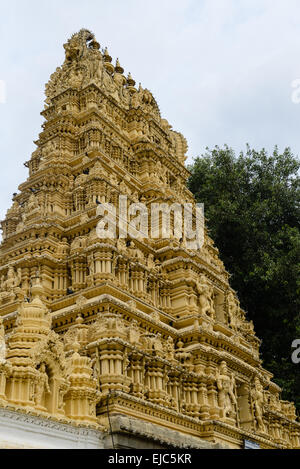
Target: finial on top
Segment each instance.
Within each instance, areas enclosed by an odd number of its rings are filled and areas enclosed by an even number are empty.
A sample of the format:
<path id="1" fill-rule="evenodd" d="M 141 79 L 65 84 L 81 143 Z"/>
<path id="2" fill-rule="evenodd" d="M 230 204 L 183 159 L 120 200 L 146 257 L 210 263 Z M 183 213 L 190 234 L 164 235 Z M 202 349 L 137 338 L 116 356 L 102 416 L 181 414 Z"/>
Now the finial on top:
<path id="1" fill-rule="evenodd" d="M 112 58 L 109 54 L 108 52 L 108 48 L 106 46 L 103 57 L 104 59 L 104 65 L 107 71 L 110 75 L 112 75 L 114 71 L 114 67 L 112 63 Z"/>
<path id="2" fill-rule="evenodd" d="M 124 73 L 124 69 L 121 66 L 118 58 L 117 57 L 115 68 L 115 72 L 118 73 L 122 74 Z"/>
<path id="3" fill-rule="evenodd" d="M 132 87 L 134 87 L 136 83 L 134 79 L 132 77 L 130 71 L 128 74 L 127 80 L 127 84 Z"/>
<path id="4" fill-rule="evenodd" d="M 108 52 L 108 48 L 106 46 L 104 53 L 104 60 L 105 62 L 109 62 L 109 64 L 112 60 L 112 57 L 110 56 Z"/>

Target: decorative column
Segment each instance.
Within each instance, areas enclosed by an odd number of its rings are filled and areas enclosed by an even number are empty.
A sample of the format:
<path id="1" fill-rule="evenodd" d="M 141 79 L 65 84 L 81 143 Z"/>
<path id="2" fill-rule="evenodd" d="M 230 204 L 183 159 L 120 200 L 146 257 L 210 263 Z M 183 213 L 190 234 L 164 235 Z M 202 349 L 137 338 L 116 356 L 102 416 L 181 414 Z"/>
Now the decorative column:
<path id="1" fill-rule="evenodd" d="M 160 405 L 164 405 L 167 397 L 166 392 L 164 388 L 164 373 L 163 364 L 158 361 L 154 359 L 155 360 L 148 360 L 146 366 L 146 374 L 145 378 L 147 391 L 147 395 L 148 399 L 152 402 Z"/>
<path id="2" fill-rule="evenodd" d="M 133 352 L 129 357 L 130 362 L 129 375 L 132 380 L 131 384 L 130 389 L 131 394 L 139 398 L 143 398 L 144 392 L 144 374 L 145 360 L 142 354 Z"/>
<path id="3" fill-rule="evenodd" d="M 217 421 L 220 417 L 220 411 L 218 405 L 218 392 L 216 388 L 216 383 L 214 378 L 209 378 L 208 381 L 207 385 L 207 389 L 208 403 L 210 408 L 209 412 L 212 419 L 217 419 Z"/>
<path id="4" fill-rule="evenodd" d="M 127 339 L 128 331 L 122 318 L 114 313 L 107 312 L 98 316 L 97 320 L 91 326 L 89 335 L 92 345 L 91 349 L 98 348 L 97 356 L 99 357 L 99 368 L 101 391 L 106 394 L 116 390 L 123 391 L 129 393 L 131 380 L 127 373 L 129 362 L 125 341 Z"/>
<path id="5" fill-rule="evenodd" d="M 118 266 L 119 280 L 119 284 L 121 288 L 126 289 L 128 288 L 128 282 L 129 284 L 128 277 L 128 263 L 122 260 L 120 260 Z"/>

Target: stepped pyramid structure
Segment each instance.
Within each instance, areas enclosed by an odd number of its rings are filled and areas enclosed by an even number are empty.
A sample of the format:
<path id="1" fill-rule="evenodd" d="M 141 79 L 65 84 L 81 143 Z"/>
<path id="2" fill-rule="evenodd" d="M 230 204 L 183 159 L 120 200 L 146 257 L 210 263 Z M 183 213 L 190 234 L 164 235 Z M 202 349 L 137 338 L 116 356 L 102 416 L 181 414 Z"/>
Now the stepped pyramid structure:
<path id="1" fill-rule="evenodd" d="M 45 120 L 34 151 L 28 163 L 29 177 L 20 187 L 2 224 L 3 236 L 0 255 L 0 447 L 17 447 L 172 448 L 243 448 L 245 440 L 259 444 L 261 448 L 300 448 L 300 427 L 293 404 L 280 400 L 280 388 L 272 382 L 272 375 L 262 367 L 259 352 L 260 342 L 229 283 L 229 276 L 206 229 L 200 249 L 190 249 L 186 237 L 135 237 L 127 230 L 130 219 L 123 221 L 123 230 L 118 229 L 115 236 L 99 237 L 99 209 L 108 203 L 117 208 L 121 196 L 126 197 L 126 208 L 135 203 L 148 207 L 152 204 L 191 204 L 194 218 L 195 200 L 185 185 L 190 174 L 185 166 L 187 147 L 186 139 L 161 118 L 159 107 L 150 91 L 136 86 L 130 74 L 126 77 L 118 59 L 114 66 L 107 50 L 102 50 L 92 33 L 82 29 L 65 44 L 65 62 L 55 71 L 46 87 L 46 104 L 42 114 Z M 171 214 L 171 226 L 175 227 L 175 217 Z M 159 217 L 157 225 L 160 230 L 162 222 Z"/>

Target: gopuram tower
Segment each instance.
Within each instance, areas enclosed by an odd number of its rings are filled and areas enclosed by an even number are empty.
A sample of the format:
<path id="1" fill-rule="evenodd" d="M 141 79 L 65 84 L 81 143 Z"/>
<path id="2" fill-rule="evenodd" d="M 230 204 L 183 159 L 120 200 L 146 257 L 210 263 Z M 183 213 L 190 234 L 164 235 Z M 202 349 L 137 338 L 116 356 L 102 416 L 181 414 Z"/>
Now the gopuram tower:
<path id="1" fill-rule="evenodd" d="M 190 174 L 185 166 L 187 147 L 186 139 L 161 118 L 159 108 L 151 92 L 136 85 L 130 74 L 126 77 L 118 59 L 114 66 L 108 51 L 101 49 L 93 34 L 82 29 L 65 44 L 65 62 L 55 72 L 46 86 L 46 104 L 42 114 L 45 120 L 34 151 L 27 164 L 29 175 L 13 198 L 13 204 L 2 223 L 3 238 L 0 250 L 0 447 L 187 448 L 243 448 L 246 440 L 265 448 L 300 448 L 300 427 L 293 404 L 280 400 L 280 388 L 272 382 L 272 375 L 263 368 L 259 353 L 260 342 L 229 283 L 229 276 L 206 229 L 199 249 L 191 249 L 184 233 L 180 238 L 174 234 L 175 214 L 170 210 L 172 235 L 155 237 L 148 233 L 134 237 L 129 217 L 118 214 L 120 199 L 128 211 L 134 203 L 150 209 L 153 204 L 175 205 L 189 204 L 194 217 L 195 200 L 185 185 Z M 118 221 L 122 223 L 113 236 L 99 237 L 100 210 L 106 203 L 115 207 Z M 162 217 L 155 222 L 159 231 L 162 226 Z"/>

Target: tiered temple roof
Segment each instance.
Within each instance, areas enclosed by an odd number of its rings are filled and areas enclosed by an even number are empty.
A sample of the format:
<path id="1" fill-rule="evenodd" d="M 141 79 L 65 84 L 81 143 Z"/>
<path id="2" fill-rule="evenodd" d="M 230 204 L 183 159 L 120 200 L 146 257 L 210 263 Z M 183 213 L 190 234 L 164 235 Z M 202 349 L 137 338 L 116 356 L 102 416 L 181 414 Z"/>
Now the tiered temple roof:
<path id="1" fill-rule="evenodd" d="M 46 104 L 42 114 L 45 120 L 34 151 L 28 163 L 29 175 L 13 198 L 13 204 L 2 223 L 3 239 L 0 250 L 0 407 L 7 407 L 79 426 L 109 430 L 108 411 L 111 418 L 122 415 L 130 425 L 123 431 L 143 437 L 140 424 L 157 425 L 167 431 L 175 430 L 194 442 L 202 439 L 240 449 L 245 439 L 257 442 L 264 448 L 300 448 L 300 427 L 293 404 L 280 400 L 280 388 L 272 382 L 272 375 L 263 368 L 259 353 L 260 342 L 239 303 L 216 247 L 205 228 L 203 245 L 198 249 L 190 249 L 186 239 L 140 237 L 99 238 L 96 228 L 99 221 L 99 206 L 109 203 L 117 207 L 120 195 L 127 196 L 128 204 L 142 203 L 148 208 L 152 203 L 177 204 L 189 203 L 195 208 L 195 200 L 186 186 L 189 173 L 185 166 L 187 147 L 186 139 L 162 118 L 156 101 L 149 90 L 137 86 L 130 73 L 126 76 L 118 58 L 114 67 L 107 49 L 102 51 L 92 32 L 81 30 L 65 44 L 65 61 L 55 72 L 46 86 Z M 156 439 L 149 429 L 147 439 Z"/>

